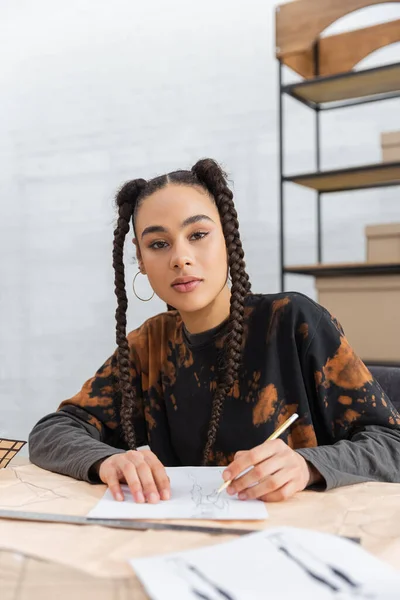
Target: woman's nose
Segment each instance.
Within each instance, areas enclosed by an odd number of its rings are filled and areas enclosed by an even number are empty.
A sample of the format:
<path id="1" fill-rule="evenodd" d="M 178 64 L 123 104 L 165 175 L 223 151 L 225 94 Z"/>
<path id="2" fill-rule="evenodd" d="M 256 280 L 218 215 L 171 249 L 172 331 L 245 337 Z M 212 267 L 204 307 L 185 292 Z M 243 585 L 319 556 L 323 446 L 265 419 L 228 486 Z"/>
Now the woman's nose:
<path id="1" fill-rule="evenodd" d="M 174 252 L 172 253 L 171 264 L 172 269 L 183 269 L 184 267 L 193 265 L 193 258 L 187 245 L 181 243 L 175 245 Z"/>
<path id="2" fill-rule="evenodd" d="M 193 262 L 191 258 L 183 255 L 176 255 L 173 260 L 172 262 L 172 266 L 175 270 L 177 268 L 182 269 L 186 266 L 190 266 L 194 263 Z"/>

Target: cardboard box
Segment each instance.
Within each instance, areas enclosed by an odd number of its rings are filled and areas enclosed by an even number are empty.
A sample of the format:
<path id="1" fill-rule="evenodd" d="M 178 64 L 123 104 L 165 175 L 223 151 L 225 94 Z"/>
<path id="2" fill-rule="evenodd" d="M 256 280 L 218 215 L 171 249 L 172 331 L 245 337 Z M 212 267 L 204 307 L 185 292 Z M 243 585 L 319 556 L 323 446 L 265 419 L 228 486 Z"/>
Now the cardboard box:
<path id="1" fill-rule="evenodd" d="M 385 132 L 381 134 L 382 160 L 385 162 L 391 162 L 400 161 L 400 131 L 393 132 Z"/>
<path id="2" fill-rule="evenodd" d="M 367 262 L 379 263 L 392 262 L 400 262 L 400 223 L 392 223 L 388 224 L 384 224 L 367 226 L 365 231 L 367 242 Z"/>
<path id="3" fill-rule="evenodd" d="M 329 310 L 340 322 L 351 345 L 357 353 L 364 361 L 386 363 L 400 363 L 400 275 L 381 275 L 356 276 L 328 278 L 316 278 L 316 286 L 318 293 L 318 302 Z"/>

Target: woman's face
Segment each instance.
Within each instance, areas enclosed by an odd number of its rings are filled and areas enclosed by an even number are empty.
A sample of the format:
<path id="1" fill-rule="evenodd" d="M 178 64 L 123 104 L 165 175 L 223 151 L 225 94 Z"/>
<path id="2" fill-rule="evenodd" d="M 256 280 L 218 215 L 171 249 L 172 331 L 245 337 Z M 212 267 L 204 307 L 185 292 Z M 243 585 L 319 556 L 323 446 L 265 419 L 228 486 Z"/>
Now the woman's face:
<path id="1" fill-rule="evenodd" d="M 201 310 L 209 306 L 221 296 L 226 298 L 227 286 L 227 252 L 218 210 L 210 196 L 201 188 L 171 183 L 144 199 L 138 210 L 135 222 L 137 255 L 142 273 L 146 273 L 153 289 L 160 298 L 184 314 Z"/>

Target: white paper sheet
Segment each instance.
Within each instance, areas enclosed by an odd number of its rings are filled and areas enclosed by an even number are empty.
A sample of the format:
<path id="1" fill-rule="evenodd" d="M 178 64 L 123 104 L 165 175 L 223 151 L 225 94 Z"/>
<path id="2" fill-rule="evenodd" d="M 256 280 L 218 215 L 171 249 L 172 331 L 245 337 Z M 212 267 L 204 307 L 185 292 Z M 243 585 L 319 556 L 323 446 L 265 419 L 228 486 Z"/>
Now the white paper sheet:
<path id="1" fill-rule="evenodd" d="M 125 497 L 125 502 L 117 502 L 112 497 L 111 493 L 108 489 L 104 496 L 88 514 L 88 518 L 135 519 L 191 519 L 242 520 L 262 520 L 268 517 L 267 510 L 263 502 L 256 500 L 241 501 L 236 497 L 231 497 L 224 491 L 217 495 L 216 491 L 223 481 L 221 474 L 224 468 L 219 467 L 171 467 L 166 469 L 171 483 L 171 499 L 154 504 L 139 504 L 135 502 L 127 486 L 122 486 Z"/>
<path id="2" fill-rule="evenodd" d="M 244 536 L 232 541 L 209 547 L 161 556 L 131 560 L 130 564 L 153 600 L 163 600 L 168 597 L 177 600 L 264 600 L 268 598 L 283 600 L 351 600 L 398 600 L 400 596 L 400 573 L 371 555 L 354 542 L 328 534 L 302 529 L 281 527 Z"/>

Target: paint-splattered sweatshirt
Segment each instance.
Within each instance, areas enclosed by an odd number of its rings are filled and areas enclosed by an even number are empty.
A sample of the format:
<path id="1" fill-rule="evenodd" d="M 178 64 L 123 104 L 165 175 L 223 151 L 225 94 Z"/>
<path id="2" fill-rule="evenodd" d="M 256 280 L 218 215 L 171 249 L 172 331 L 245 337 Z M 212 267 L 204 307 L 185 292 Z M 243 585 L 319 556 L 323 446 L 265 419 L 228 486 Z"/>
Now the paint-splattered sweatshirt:
<path id="1" fill-rule="evenodd" d="M 326 489 L 371 480 L 400 482 L 400 415 L 366 367 L 351 348 L 339 323 L 327 310 L 299 293 L 274 295 L 249 295 L 246 300 L 242 363 L 237 380 L 226 398 L 215 445 L 211 458 L 212 464 L 225 465 L 231 461 L 236 451 L 250 449 L 261 443 L 295 411 L 301 416 L 281 438 L 298 452 L 322 474 Z M 165 466 L 201 465 L 221 356 L 227 336 L 226 321 L 212 330 L 199 334 L 189 334 L 176 310 L 152 317 L 128 336 L 131 355 L 131 378 L 137 398 L 133 417 L 138 445 L 148 445 Z M 97 481 L 92 465 L 111 454 L 126 451 L 120 420 L 121 396 L 118 385 L 117 357 L 115 352 L 73 398 L 62 402 L 57 411 L 40 420 L 30 434 L 30 459 L 38 466 L 88 481 Z"/>

